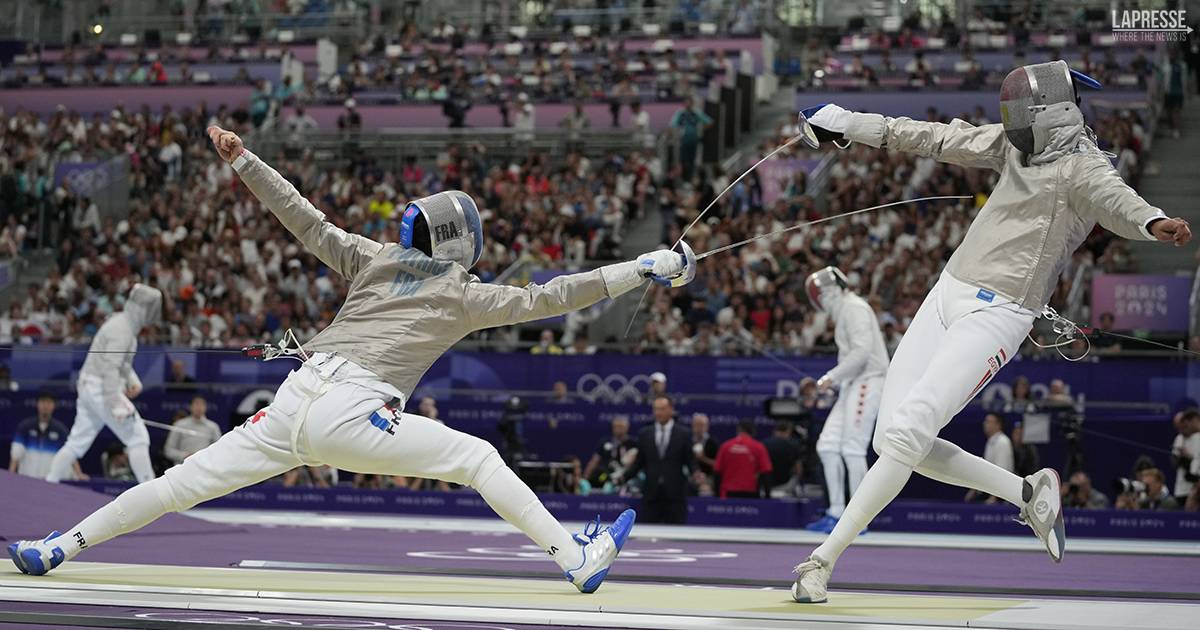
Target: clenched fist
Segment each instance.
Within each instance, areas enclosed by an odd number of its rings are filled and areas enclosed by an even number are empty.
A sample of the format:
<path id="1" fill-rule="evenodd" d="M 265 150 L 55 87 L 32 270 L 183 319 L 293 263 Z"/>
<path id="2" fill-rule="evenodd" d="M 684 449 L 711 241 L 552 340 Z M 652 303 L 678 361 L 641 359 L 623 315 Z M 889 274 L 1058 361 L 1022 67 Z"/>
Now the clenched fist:
<path id="1" fill-rule="evenodd" d="M 209 136 L 220 156 L 224 160 L 231 163 L 242 153 L 244 149 L 242 141 L 238 135 L 230 131 L 228 131 L 216 126 L 210 126 L 207 130 Z"/>
<path id="2" fill-rule="evenodd" d="M 1182 246 L 1188 243 L 1191 238 L 1191 234 L 1189 224 L 1185 219 L 1179 218 L 1167 218 L 1153 221 L 1149 226 L 1149 230 L 1156 239 L 1161 242 L 1172 242 L 1177 246 Z"/>

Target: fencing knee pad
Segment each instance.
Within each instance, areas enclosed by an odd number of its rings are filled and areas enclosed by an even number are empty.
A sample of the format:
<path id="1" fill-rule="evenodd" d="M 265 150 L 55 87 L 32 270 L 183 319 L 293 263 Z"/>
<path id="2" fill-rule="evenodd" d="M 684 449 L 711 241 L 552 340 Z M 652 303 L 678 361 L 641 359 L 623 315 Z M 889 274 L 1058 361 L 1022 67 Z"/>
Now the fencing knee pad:
<path id="1" fill-rule="evenodd" d="M 880 435 L 878 431 L 873 442 L 879 456 L 888 455 L 914 469 L 932 449 L 937 432 L 933 415 L 934 409 L 925 402 L 914 401 L 902 404 L 889 425 Z"/>

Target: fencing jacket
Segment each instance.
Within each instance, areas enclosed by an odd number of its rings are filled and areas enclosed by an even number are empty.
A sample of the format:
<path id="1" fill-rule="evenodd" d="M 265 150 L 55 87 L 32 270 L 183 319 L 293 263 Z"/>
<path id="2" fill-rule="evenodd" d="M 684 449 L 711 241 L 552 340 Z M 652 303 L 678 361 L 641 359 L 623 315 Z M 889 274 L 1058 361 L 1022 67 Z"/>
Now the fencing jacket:
<path id="1" fill-rule="evenodd" d="M 915 121 L 873 114 L 851 113 L 845 138 L 872 146 L 907 152 L 966 167 L 992 169 L 1000 174 L 1000 179 L 947 265 L 947 272 L 960 281 L 990 290 L 1035 312 L 1047 305 L 1062 270 L 1096 223 L 1127 239 L 1155 240 L 1146 227 L 1150 222 L 1166 215 L 1149 204 L 1122 180 L 1107 158 L 1088 137 L 1081 136 L 1071 151 L 1045 164 L 1030 164 L 1025 155 L 1009 143 L 1001 123 L 977 127 L 957 119 L 948 124 Z"/>
<path id="2" fill-rule="evenodd" d="M 543 285 L 531 284 L 523 288 L 483 283 L 457 263 L 431 259 L 418 250 L 391 243 L 384 244 L 345 231 L 332 224 L 280 174 L 247 150 L 232 163 L 244 184 L 308 250 L 350 283 L 347 298 L 331 324 L 304 345 L 306 352 L 335 354 L 357 364 L 399 389 L 407 400 L 428 368 L 454 344 L 472 331 L 561 315 L 619 295 L 643 284 L 634 261 L 620 263 L 587 272 L 560 276 Z"/>
<path id="3" fill-rule="evenodd" d="M 132 410 L 132 405 L 124 395 L 124 389 L 142 384 L 132 365 L 138 347 L 137 336 L 142 328 L 157 321 L 161 314 L 162 295 L 160 291 L 145 285 L 137 284 L 132 288 L 122 311 L 111 316 L 102 324 L 92 342 L 80 373 L 80 379 L 100 381 L 101 391 L 108 409 L 121 416 Z"/>
<path id="4" fill-rule="evenodd" d="M 852 381 L 859 378 L 881 377 L 885 375 L 890 363 L 884 340 L 876 315 L 870 305 L 861 297 L 851 291 L 843 291 L 841 295 L 829 304 L 835 325 L 835 340 L 838 350 L 838 364 L 825 375 L 833 382 L 845 386 Z"/>

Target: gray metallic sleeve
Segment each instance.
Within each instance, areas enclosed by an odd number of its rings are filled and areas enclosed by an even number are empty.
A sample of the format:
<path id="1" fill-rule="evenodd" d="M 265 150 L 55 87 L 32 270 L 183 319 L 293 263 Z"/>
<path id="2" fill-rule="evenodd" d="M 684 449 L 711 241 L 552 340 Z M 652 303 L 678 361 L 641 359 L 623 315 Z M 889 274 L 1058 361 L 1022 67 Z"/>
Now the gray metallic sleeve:
<path id="1" fill-rule="evenodd" d="M 855 113 L 851 115 L 849 126 L 844 135 L 848 139 L 875 147 L 882 147 L 932 158 L 939 161 L 967 167 L 1000 170 L 1003 166 L 1008 148 L 1002 125 L 994 124 L 977 127 L 957 118 L 949 124 L 911 120 L 907 118 L 891 118 L 876 114 Z"/>
<path id="2" fill-rule="evenodd" d="M 522 288 L 512 286 L 469 282 L 464 287 L 464 307 L 471 329 L 476 330 L 537 320 L 560 315 L 589 306 L 609 296 L 604 278 L 599 270 L 556 277 L 543 285 L 530 284 Z"/>
<path id="3" fill-rule="evenodd" d="M 1072 206 L 1081 215 L 1097 222 L 1105 228 L 1124 238 L 1135 240 L 1156 240 L 1146 227 L 1155 219 L 1167 217 L 1162 210 L 1148 203 L 1121 179 L 1119 174 L 1102 154 L 1096 152 L 1077 162 L 1071 182 L 1070 194 Z"/>
<path id="4" fill-rule="evenodd" d="M 382 245 L 361 235 L 351 234 L 328 222 L 324 214 L 316 208 L 296 190 L 294 186 L 276 171 L 253 154 L 247 151 L 234 162 L 233 166 L 243 182 L 251 191 L 303 245 L 324 263 L 347 279 L 352 279 L 360 268 L 382 250 Z"/>

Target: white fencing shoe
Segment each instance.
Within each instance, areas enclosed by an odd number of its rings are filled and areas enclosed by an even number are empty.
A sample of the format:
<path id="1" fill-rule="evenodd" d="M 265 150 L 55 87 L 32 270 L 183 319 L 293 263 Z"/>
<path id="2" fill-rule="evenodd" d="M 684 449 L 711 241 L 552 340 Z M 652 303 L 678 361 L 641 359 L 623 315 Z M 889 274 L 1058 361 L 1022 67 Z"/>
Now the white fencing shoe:
<path id="1" fill-rule="evenodd" d="M 591 530 L 586 525 L 583 534 L 575 534 L 574 538 L 582 547 L 583 560 L 579 568 L 563 572 L 565 577 L 583 593 L 593 593 L 598 589 L 627 539 L 636 519 L 636 511 L 627 508 L 608 528 L 600 530 L 599 517 L 590 524 Z"/>
<path id="2" fill-rule="evenodd" d="M 1060 479 L 1058 474 L 1054 469 L 1046 468 L 1024 478 L 1022 496 L 1024 501 L 1018 521 L 1030 526 L 1038 537 L 1043 541 L 1050 556 L 1056 563 L 1061 562 L 1065 551 L 1065 527 L 1061 502 Z"/>
<path id="3" fill-rule="evenodd" d="M 8 552 L 14 563 L 21 572 L 30 575 L 40 576 L 59 566 L 65 559 L 65 553 L 55 540 L 62 535 L 55 530 L 44 539 L 39 541 L 18 541 L 7 546 Z"/>
<path id="4" fill-rule="evenodd" d="M 811 556 L 795 567 L 794 572 L 797 576 L 792 588 L 792 594 L 795 601 L 802 603 L 821 603 L 827 601 L 827 587 L 831 574 L 832 567 L 815 556 Z"/>

